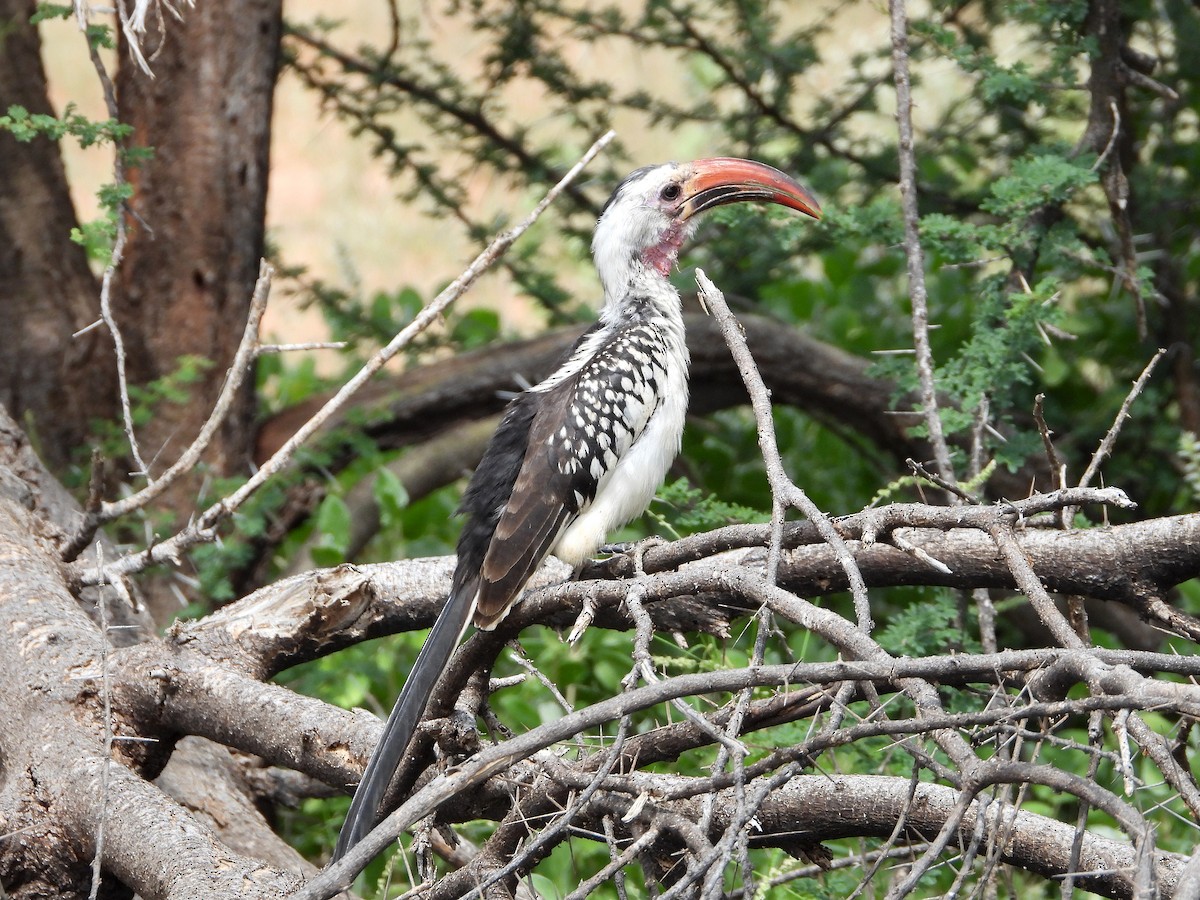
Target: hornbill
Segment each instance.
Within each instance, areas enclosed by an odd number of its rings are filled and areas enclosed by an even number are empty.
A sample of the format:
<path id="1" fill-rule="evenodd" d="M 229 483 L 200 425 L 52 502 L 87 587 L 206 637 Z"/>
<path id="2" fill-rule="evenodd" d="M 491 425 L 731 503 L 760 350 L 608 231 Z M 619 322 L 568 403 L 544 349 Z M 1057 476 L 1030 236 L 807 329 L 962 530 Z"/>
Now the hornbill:
<path id="1" fill-rule="evenodd" d="M 576 568 L 600 547 L 609 533 L 645 511 L 679 449 L 688 397 L 688 357 L 679 295 L 668 279 L 682 245 L 694 230 L 697 215 L 719 205 L 747 201 L 776 203 L 819 219 L 820 206 L 807 190 L 784 173 L 762 163 L 737 158 L 710 158 L 682 164 L 670 163 L 637 169 L 616 188 L 596 224 L 592 249 L 605 296 L 598 322 L 581 337 L 551 376 L 512 400 L 465 492 L 459 511 L 466 520 L 457 545 L 457 563 L 449 596 L 421 650 L 356 791 L 335 850 L 335 862 L 364 837 L 384 815 L 381 805 L 435 684 L 471 618 L 479 629 L 492 630 L 508 614 L 535 570 L 550 552 Z"/>

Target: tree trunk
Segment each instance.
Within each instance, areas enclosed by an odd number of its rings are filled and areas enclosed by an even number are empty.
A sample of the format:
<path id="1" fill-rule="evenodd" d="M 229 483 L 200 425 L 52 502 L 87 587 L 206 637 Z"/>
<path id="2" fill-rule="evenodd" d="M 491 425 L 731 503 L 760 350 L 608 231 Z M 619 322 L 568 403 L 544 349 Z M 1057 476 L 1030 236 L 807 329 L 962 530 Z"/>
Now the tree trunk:
<path id="1" fill-rule="evenodd" d="M 116 376 L 108 334 L 99 328 L 77 338 L 71 335 L 99 317 L 98 287 L 82 248 L 70 240 L 70 232 L 77 222 L 57 144 L 43 137 L 24 144 L 0 131 L 0 303 L 0 332 L 5 340 L 0 355 L 0 402 L 23 424 L 51 467 L 62 468 L 85 442 L 91 419 L 112 417 L 117 409 Z M 0 0 L 0 113 L 17 104 L 34 114 L 53 114 L 47 93 L 37 30 L 29 24 L 35 0 Z"/>
<path id="2" fill-rule="evenodd" d="M 196 434 L 213 405 L 240 337 L 263 250 L 271 112 L 281 30 L 281 0 L 235 0 L 223 3 L 203 3 L 184 10 L 184 20 L 145 40 L 155 76 L 150 78 L 124 53 L 117 83 L 122 119 L 135 127 L 133 144 L 152 147 L 154 157 L 129 171 L 137 222 L 130 219 L 130 236 L 115 306 L 127 345 L 130 381 L 142 384 L 175 373 L 183 356 L 198 356 L 212 363 L 189 388 L 188 402 L 159 404 L 152 420 L 138 433 L 146 459 L 157 457 L 150 469 L 161 472 Z M 254 378 L 249 378 L 207 461 L 221 475 L 242 471 L 251 453 L 254 419 Z"/>

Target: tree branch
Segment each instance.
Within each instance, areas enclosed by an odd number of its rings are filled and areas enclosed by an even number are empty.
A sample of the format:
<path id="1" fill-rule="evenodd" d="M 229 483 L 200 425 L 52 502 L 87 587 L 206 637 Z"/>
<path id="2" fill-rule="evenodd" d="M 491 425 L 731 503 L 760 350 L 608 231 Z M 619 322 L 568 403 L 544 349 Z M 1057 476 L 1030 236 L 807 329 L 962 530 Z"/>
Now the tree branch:
<path id="1" fill-rule="evenodd" d="M 944 479 L 951 482 L 956 480 L 941 422 L 934 379 L 932 351 L 929 342 L 929 318 L 924 268 L 925 262 L 920 236 L 916 177 L 915 144 L 912 120 L 912 95 L 909 71 L 907 20 L 905 0 L 889 0 L 891 23 L 892 59 L 895 78 L 898 129 L 899 181 L 905 236 L 904 244 L 907 261 L 916 363 L 921 389 L 922 412 L 933 450 L 938 473 Z"/>
<path id="2" fill-rule="evenodd" d="M 231 514 L 268 479 L 286 466 L 295 452 L 365 383 L 414 338 L 437 320 L 443 311 L 473 284 L 539 217 L 565 187 L 615 136 L 610 132 L 595 142 L 583 157 L 543 199 L 527 217 L 515 227 L 497 237 L 465 270 L 384 347 L 377 352 L 320 410 L 294 433 L 258 470 L 245 484 L 201 513 L 194 523 L 170 538 L 136 554 L 130 554 L 109 565 L 98 576 L 87 571 L 77 574 L 81 583 L 90 584 L 121 578 L 161 562 L 177 562 L 181 553 L 194 544 L 215 539 L 217 524 Z"/>

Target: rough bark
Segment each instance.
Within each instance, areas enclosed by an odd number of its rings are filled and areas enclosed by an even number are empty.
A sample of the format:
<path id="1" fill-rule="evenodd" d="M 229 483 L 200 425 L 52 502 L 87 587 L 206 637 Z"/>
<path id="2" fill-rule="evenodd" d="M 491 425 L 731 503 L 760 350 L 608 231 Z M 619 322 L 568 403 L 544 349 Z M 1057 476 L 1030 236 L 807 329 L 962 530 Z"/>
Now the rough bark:
<path id="1" fill-rule="evenodd" d="M 74 570 L 58 560 L 57 541 L 68 512 L 10 421 L 0 429 L 0 674 L 11 689 L 0 700 L 0 737 L 6 775 L 0 793 L 0 823 L 12 836 L 0 844 L 0 876 L 10 897 L 85 896 L 98 843 L 107 879 L 150 898 L 283 897 L 314 871 L 271 835 L 229 750 L 178 737 L 196 734 L 348 791 L 380 730 L 380 721 L 263 682 L 280 669 L 379 634 L 421 627 L 434 618 L 452 572 L 447 558 L 298 575 L 163 637 L 103 653 L 104 639 L 72 591 Z M 777 689 L 752 701 L 740 727 L 772 741 L 771 729 L 808 718 L 825 708 L 835 686 L 852 681 L 889 694 L 920 678 L 947 691 L 981 682 L 1038 678 L 1040 704 L 1098 703 L 1095 708 L 1149 707 L 1186 716 L 1200 707 L 1194 688 L 1147 675 L 1160 669 L 1193 675 L 1194 658 L 1079 648 L 906 660 L 871 651 L 861 660 L 699 672 L 654 682 L 577 712 L 593 725 L 677 696 L 728 696 L 751 686 Z M 757 605 L 743 587 L 760 576 L 762 557 L 743 549 L 738 566 L 722 549 L 762 542 L 763 530 L 744 527 L 646 551 L 647 576 L 611 581 L 621 566 L 591 573 L 611 580 L 564 582 L 566 567 L 548 566 L 505 630 L 472 638 L 451 664 L 432 707 L 444 715 L 457 704 L 476 714 L 487 693 L 480 680 L 514 633 L 534 622 L 570 625 L 585 602 L 593 602 L 596 625 L 629 629 L 629 590 L 636 585 L 663 632 L 698 627 L 728 632 L 731 616 Z M 448 820 L 499 818 L 514 823 L 438 891 L 493 873 L 503 841 L 527 832 L 533 807 L 553 816 L 598 770 L 604 752 L 573 759 L 527 755 L 563 738 L 564 718 L 491 748 L 444 777 L 418 782 L 421 805 L 443 796 Z M 1049 583 L 1128 602 L 1127 572 L 1142 591 L 1160 593 L 1200 570 L 1194 516 L 1072 533 L 1027 529 L 1016 534 L 1023 551 Z M 926 837 L 940 826 L 958 795 L 953 787 L 929 786 L 930 803 L 905 807 L 906 780 L 869 777 L 841 800 L 818 796 L 828 778 L 820 776 L 763 796 L 754 843 L 795 849 L 794 820 L 813 822 L 810 838 L 886 834 L 902 814 Z M 671 779 L 642 769 L 647 763 L 711 745 L 712 733 L 685 720 L 630 739 L 620 767 L 576 824 L 600 830 L 603 814 L 617 814 L 618 830 L 674 822 L 662 837 L 665 852 L 697 851 L 681 837 L 696 819 L 702 784 L 671 797 Z M 880 544 L 893 527 L 941 521 L 949 530 L 907 530 L 905 538 L 950 561 L 963 585 L 998 581 L 993 556 L 975 541 L 983 530 L 948 526 L 1006 512 L 912 506 L 883 508 L 838 521 L 849 538 L 871 529 Z M 1070 829 L 1021 812 L 1005 860 L 1053 876 L 1068 867 Z M 803 528 L 789 532 L 790 555 L 784 581 L 800 579 L 813 594 L 836 590 L 837 563 L 805 549 Z M 927 562 L 879 545 L 859 554 L 868 582 L 895 583 L 930 575 Z M 1114 869 L 1136 855 L 1130 842 L 1087 837 L 1086 865 Z M 865 635 L 830 611 L 809 624 L 818 639 L 867 646 Z M 750 786 L 763 783 L 788 756 L 813 752 L 785 742 L 747 771 Z M 953 726 L 954 714 L 948 722 L 869 720 L 851 728 L 896 727 L 895 735 Z M 715 784 L 719 815 L 710 822 L 713 836 L 722 830 L 735 801 L 726 773 Z M 1168 896 L 1182 858 L 1158 854 L 1157 874 Z M 1101 875 L 1087 885 L 1115 897 L 1128 895 L 1128 880 Z M 1003 708 L 962 713 L 976 727 L 1011 714 Z M 728 728 L 733 707 L 708 712 L 709 728 Z M 653 802 L 634 810 L 633 801 L 653 781 Z M 1089 688 L 1082 700 L 1062 699 L 1076 682 Z M 864 817 L 839 815 L 852 802 L 872 811 Z M 172 749 L 175 755 L 156 785 L 150 782 Z M 118 737 L 110 758 L 105 748 L 106 726 Z M 519 755 L 503 767 L 486 760 L 515 752 Z M 806 681 L 818 690 L 780 688 Z M 105 666 L 111 712 L 105 715 Z M 1083 574 L 1057 575 L 1073 565 Z M 441 736 L 454 747 L 453 728 Z"/>
<path id="2" fill-rule="evenodd" d="M 176 371 L 183 355 L 195 355 L 211 362 L 185 404 L 164 404 L 140 434 L 146 459 L 158 457 L 151 468 L 160 472 L 194 436 L 211 409 L 237 345 L 263 252 L 271 112 L 281 29 L 281 0 L 237 0 L 228 3 L 198 3 L 162 34 L 151 35 L 147 44 L 162 41 L 153 58 L 154 79 L 146 77 L 125 54 L 118 79 L 121 116 L 134 130 L 133 145 L 152 147 L 154 157 L 129 171 L 136 219 L 129 219 L 131 232 L 113 304 L 128 348 L 130 380 L 140 385 Z M 208 459 L 221 474 L 243 471 L 253 439 L 254 379 L 250 378 Z"/>
<path id="3" fill-rule="evenodd" d="M 156 789 L 143 777 L 160 769 L 177 734 L 156 724 L 156 713 L 138 719 L 116 701 L 105 717 L 104 635 L 91 618 L 94 591 L 76 597 L 56 548 L 65 527 L 78 521 L 79 511 L 36 458 L 23 434 L 7 416 L 0 417 L 0 642 L 0 675 L 8 686 L 0 703 L 0 747 L 4 763 L 0 795 L 0 826 L 8 837 L 0 843 L 0 881 L 11 898 L 87 897 L 91 886 L 93 856 L 100 851 L 105 874 L 100 897 L 128 896 L 130 886 L 146 897 L 278 896 L 297 881 L 280 872 L 311 873 L 311 868 L 281 846 L 244 792 L 235 790 L 237 768 L 227 754 L 214 751 L 200 759 L 188 750 Z M 142 614 L 127 609 L 107 591 L 108 624 L 124 623 L 127 627 L 108 636 L 155 642 Z M 116 696 L 115 665 L 120 656 L 110 648 L 107 666 L 110 701 Z M 114 735 L 111 758 L 106 749 L 106 729 Z M 144 667 L 135 674 L 139 682 L 151 676 Z M 254 854 L 238 856 L 229 847 Z"/>
<path id="4" fill-rule="evenodd" d="M 25 425 L 47 462 L 58 470 L 70 462 L 84 443 L 92 419 L 112 417 L 116 409 L 116 378 L 110 339 L 100 328 L 76 338 L 73 334 L 99 317 L 98 288 L 82 247 L 70 241 L 70 231 L 77 223 L 58 146 L 44 136 L 24 144 L 0 130 L 0 286 L 0 333 L 5 337 L 0 359 L 0 403 Z M 37 30 L 28 23 L 35 6 L 34 0 L 0 0 L 0 113 L 17 104 L 34 114 L 55 114 L 48 99 Z"/>

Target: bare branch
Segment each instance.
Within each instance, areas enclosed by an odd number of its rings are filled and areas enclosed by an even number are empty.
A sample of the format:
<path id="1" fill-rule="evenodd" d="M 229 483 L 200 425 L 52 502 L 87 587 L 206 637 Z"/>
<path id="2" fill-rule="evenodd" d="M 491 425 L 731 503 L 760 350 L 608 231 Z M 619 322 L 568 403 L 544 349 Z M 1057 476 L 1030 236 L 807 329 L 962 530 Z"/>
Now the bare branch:
<path id="1" fill-rule="evenodd" d="M 148 467 L 141 456 L 134 429 L 126 372 L 126 357 L 123 339 L 111 307 L 111 293 L 113 278 L 122 261 L 128 236 L 124 205 L 120 205 L 114 215 L 115 235 L 109 259 L 101 280 L 100 301 L 101 317 L 114 342 L 123 425 L 133 459 L 139 470 L 133 474 L 150 478 Z M 83 0 L 73 0 L 78 24 L 88 49 L 89 56 L 101 86 L 109 119 L 120 119 L 115 88 L 97 48 L 87 30 L 88 4 Z M 124 160 L 119 146 L 113 157 L 113 185 L 119 189 L 126 184 Z"/>
<path id="2" fill-rule="evenodd" d="M 384 347 L 380 350 L 311 418 L 242 486 L 201 513 L 193 523 L 170 538 L 139 553 L 129 555 L 108 566 L 99 576 L 85 572 L 80 573 L 80 583 L 95 584 L 98 577 L 108 581 L 125 576 L 162 562 L 176 562 L 184 551 L 197 543 L 214 540 L 215 528 L 271 477 L 286 466 L 295 452 L 365 383 L 414 338 L 437 321 L 443 311 L 469 288 L 541 215 L 562 191 L 616 135 L 610 131 L 594 143 L 575 166 L 546 195 L 530 214 L 513 228 L 497 237 L 465 270 Z"/>
<path id="3" fill-rule="evenodd" d="M 345 341 L 313 341 L 313 342 L 278 344 L 261 344 L 256 347 L 256 355 L 274 354 L 278 353 L 319 350 L 338 350 L 345 349 L 349 344 Z"/>
<path id="4" fill-rule="evenodd" d="M 768 571 L 770 578 L 778 565 L 783 529 L 783 504 L 796 507 L 810 520 L 837 555 L 853 591 L 856 611 L 860 628 L 869 633 L 872 626 L 866 586 L 848 549 L 830 520 L 786 474 L 776 442 L 769 393 L 754 363 L 739 327 L 722 294 L 701 270 L 697 270 L 696 277 L 704 301 L 713 314 L 736 362 L 748 391 L 758 427 L 759 444 L 771 486 L 773 500 L 772 533 Z"/>
<path id="5" fill-rule="evenodd" d="M 209 416 L 194 441 L 161 476 L 136 493 L 119 501 L 105 502 L 89 512 L 74 535 L 65 543 L 62 551 L 64 560 L 71 561 L 89 544 L 98 528 L 111 521 L 145 507 L 156 499 L 183 475 L 194 468 L 229 414 L 256 354 L 259 327 L 267 305 L 274 269 L 262 259 L 242 339 L 227 373 L 225 382 Z"/>
<path id="6" fill-rule="evenodd" d="M 904 0 L 889 0 L 891 23 L 892 55 L 897 101 L 898 145 L 900 179 L 899 184 L 905 231 L 905 251 L 907 257 L 916 363 L 920 384 L 922 411 L 935 457 L 938 474 L 948 483 L 956 480 L 940 417 L 933 371 L 933 358 L 928 336 L 929 318 L 924 268 L 924 256 L 919 231 L 919 216 L 916 179 L 915 144 L 912 120 L 912 93 L 910 80 L 906 6 Z"/>
<path id="7" fill-rule="evenodd" d="M 1157 364 L 1165 354 L 1166 350 L 1160 348 L 1145 367 L 1132 386 L 1110 428 L 1098 447 L 1079 481 L 1079 487 L 1087 487 L 1096 475 L 1102 462 L 1110 455 L 1123 425 L 1128 417 L 1132 404 L 1143 391 Z"/>

